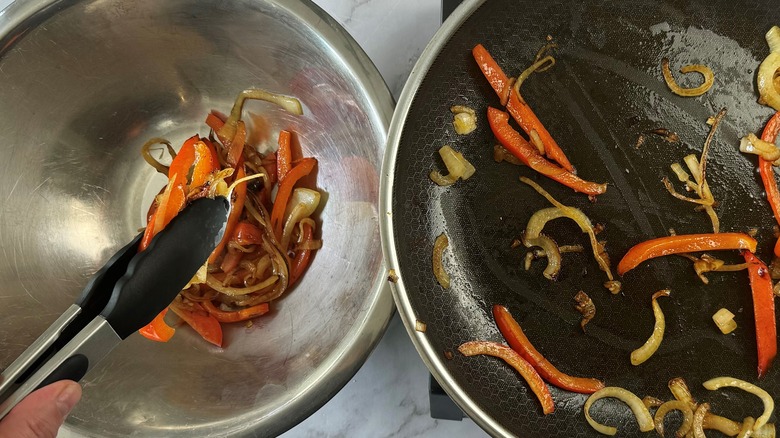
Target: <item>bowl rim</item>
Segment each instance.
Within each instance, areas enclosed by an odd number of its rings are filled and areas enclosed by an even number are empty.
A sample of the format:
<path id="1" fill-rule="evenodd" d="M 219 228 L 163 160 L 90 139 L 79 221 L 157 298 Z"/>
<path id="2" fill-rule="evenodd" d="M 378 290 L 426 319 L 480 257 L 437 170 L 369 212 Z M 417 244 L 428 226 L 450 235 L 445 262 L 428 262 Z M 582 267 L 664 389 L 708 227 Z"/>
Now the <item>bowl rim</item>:
<path id="1" fill-rule="evenodd" d="M 382 338 L 395 312 L 395 304 L 388 285 L 386 261 L 382 259 L 378 271 L 368 290 L 361 317 L 357 319 L 349 332 L 317 370 L 316 375 L 308 379 L 311 383 L 272 414 L 259 419 L 250 412 L 230 419 L 230 426 L 226 427 L 227 422 L 221 422 L 209 432 L 209 436 L 224 436 L 253 434 L 262 430 L 262 434 L 278 435 L 294 427 L 322 407 L 352 379 Z M 369 114 L 379 133 L 386 141 L 391 118 L 394 112 L 394 100 L 384 79 L 373 62 L 353 37 L 331 16 L 311 0 L 264 0 L 285 10 L 328 42 L 332 51 L 361 85 L 371 112 Z M 5 8 L 0 8 L 0 42 L 7 41 L 4 48 L 0 43 L 0 57 L 19 35 L 23 35 L 26 30 L 8 40 L 11 33 L 21 25 L 42 16 L 44 18 L 63 9 L 85 0 L 12 0 Z M 65 422 L 59 437 L 82 436 Z M 387 143 L 380 143 L 378 147 L 379 157 L 383 156 Z M 383 210 L 376 199 L 377 214 Z"/>
<path id="2" fill-rule="evenodd" d="M 452 36 L 461 26 L 486 0 L 467 0 L 461 3 L 437 31 L 416 62 L 397 102 L 396 110 L 391 121 L 382 169 L 380 184 L 380 226 L 385 260 L 389 269 L 394 269 L 399 279 L 391 287 L 399 315 L 418 353 L 433 376 L 449 396 L 475 423 L 492 436 L 513 436 L 510 432 L 480 407 L 459 384 L 448 370 L 440 352 L 435 349 L 425 334 L 415 329 L 416 317 L 403 276 L 397 253 L 394 229 L 393 208 L 393 190 L 397 155 L 407 116 L 419 88 L 432 65 Z"/>

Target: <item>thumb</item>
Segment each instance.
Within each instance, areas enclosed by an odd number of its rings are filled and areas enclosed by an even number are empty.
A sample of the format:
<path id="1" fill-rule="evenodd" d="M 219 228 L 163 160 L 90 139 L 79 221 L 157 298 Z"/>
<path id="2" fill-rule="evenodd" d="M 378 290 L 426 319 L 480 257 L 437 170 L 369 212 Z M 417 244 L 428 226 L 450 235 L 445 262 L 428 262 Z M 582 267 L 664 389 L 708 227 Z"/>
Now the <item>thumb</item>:
<path id="1" fill-rule="evenodd" d="M 0 423 L 0 438 L 53 438 L 57 436 L 58 430 L 69 413 L 81 397 L 81 388 L 76 382 L 66 380 L 53 383 L 30 394 L 18 404 L 14 408 Z"/>

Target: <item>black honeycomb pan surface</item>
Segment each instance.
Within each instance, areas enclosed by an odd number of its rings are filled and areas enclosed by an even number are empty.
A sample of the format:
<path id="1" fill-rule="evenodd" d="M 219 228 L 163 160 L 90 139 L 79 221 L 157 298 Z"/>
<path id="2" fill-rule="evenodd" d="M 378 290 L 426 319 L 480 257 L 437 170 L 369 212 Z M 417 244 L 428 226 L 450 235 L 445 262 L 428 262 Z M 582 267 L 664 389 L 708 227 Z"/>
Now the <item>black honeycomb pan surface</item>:
<path id="1" fill-rule="evenodd" d="M 692 153 L 699 154 L 709 128 L 704 121 L 724 106 L 729 111 L 711 147 L 707 174 L 717 200 L 722 232 L 758 229 L 759 255 L 768 263 L 774 241 L 771 215 L 757 174 L 755 158 L 738 153 L 739 138 L 749 132 L 758 133 L 774 111 L 756 103 L 755 70 L 768 51 L 764 35 L 772 24 L 780 24 L 780 9 L 775 1 L 552 1 L 544 2 L 489 0 L 472 14 L 443 47 L 415 95 L 400 139 L 393 191 L 393 222 L 400 272 L 417 318 L 427 324 L 426 336 L 440 354 L 455 353 L 445 363 L 449 373 L 483 411 L 517 436 L 540 437 L 599 436 L 586 424 L 582 410 L 585 396 L 552 388 L 557 411 L 546 417 L 524 381 L 499 359 L 461 356 L 456 347 L 469 339 L 503 341 L 490 314 L 492 304 L 506 304 L 537 348 L 553 363 L 569 374 L 602 378 L 608 385 L 625 387 L 638 395 L 672 399 L 666 384 L 673 377 L 685 377 L 698 400 L 710 401 L 714 412 L 736 420 L 762 413 L 758 398 L 731 390 L 708 392 L 701 383 L 724 374 L 757 383 L 772 394 L 780 394 L 780 365 L 776 365 L 763 380 L 757 381 L 755 329 L 747 273 L 712 273 L 706 287 L 695 276 L 688 260 L 670 256 L 641 265 L 623 278 L 623 293 L 613 296 L 602 287 L 605 275 L 587 251 L 588 241 L 571 220 L 553 220 L 544 230 L 560 244 L 585 244 L 585 254 L 566 254 L 559 281 L 551 282 L 541 277 L 544 261 L 536 261 L 528 272 L 523 269 L 524 248 L 510 248 L 535 210 L 551 206 L 517 177 L 531 177 L 566 205 L 576 206 L 605 228 L 598 238 L 606 240 L 613 267 L 632 245 L 655 236 L 711 231 L 707 217 L 666 193 L 661 182 L 664 175 L 675 181 L 668 165 Z M 558 44 L 556 66 L 544 73 L 534 75 L 523 85 L 523 95 L 585 179 L 609 183 L 609 190 L 594 202 L 526 168 L 492 161 L 494 140 L 485 116 L 487 107 L 500 104 L 470 54 L 477 43 L 484 44 L 508 74 L 516 75 L 527 66 L 549 34 Z M 684 98 L 673 95 L 663 82 L 659 62 L 667 56 L 675 70 L 685 64 L 704 63 L 716 73 L 715 85 L 704 97 Z M 630 365 L 629 353 L 644 343 L 655 324 L 649 300 L 654 291 L 671 287 L 672 297 L 660 300 L 667 321 L 666 338 L 655 356 L 639 367 Z M 444 188 L 433 185 L 427 175 L 433 169 L 447 173 L 436 151 L 446 143 L 463 153 L 478 169 L 472 178 Z M 621 436 L 641 436 L 629 409 L 611 400 L 594 404 L 593 417 L 619 428 Z M 452 277 L 452 288 L 443 290 L 432 276 L 431 252 L 434 238 L 444 231 L 451 241 L 444 262 Z M 450 105 L 465 104 L 478 111 L 478 130 L 461 137 L 452 130 Z M 583 289 L 596 304 L 596 316 L 582 333 L 572 297 Z M 735 313 L 738 328 L 732 335 L 720 335 L 710 317 L 723 306 Z M 677 133 L 682 141 L 672 144 L 650 134 L 639 148 L 635 147 L 639 134 L 661 126 Z M 676 76 L 683 85 L 694 85 L 700 78 Z M 737 252 L 720 255 L 729 262 L 740 262 Z"/>

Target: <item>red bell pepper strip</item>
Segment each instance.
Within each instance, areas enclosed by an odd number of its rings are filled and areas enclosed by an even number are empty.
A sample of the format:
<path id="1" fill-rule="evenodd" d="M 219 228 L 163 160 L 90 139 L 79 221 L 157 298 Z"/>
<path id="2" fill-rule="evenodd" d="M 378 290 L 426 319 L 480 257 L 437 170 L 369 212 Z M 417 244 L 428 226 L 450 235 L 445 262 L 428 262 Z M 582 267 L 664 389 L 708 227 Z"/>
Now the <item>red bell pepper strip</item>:
<path id="1" fill-rule="evenodd" d="M 215 306 L 212 302 L 207 300 L 201 303 L 208 313 L 221 323 L 229 323 L 245 321 L 260 316 L 269 312 L 270 308 L 269 303 L 263 303 L 246 308 L 234 311 L 224 311 Z"/>
<path id="2" fill-rule="evenodd" d="M 200 141 L 199 135 L 196 135 L 186 140 L 169 166 L 168 178 L 170 180 L 175 178 L 176 183 L 181 184 L 186 184 L 188 179 L 189 173 L 195 160 L 195 144 Z"/>
<path id="3" fill-rule="evenodd" d="M 226 273 L 230 273 L 236 269 L 239 265 L 243 257 L 244 253 L 240 251 L 235 250 L 235 251 L 228 250 L 225 254 L 222 261 L 220 265 L 221 270 Z"/>
<path id="4" fill-rule="evenodd" d="M 168 310 L 166 307 L 160 314 L 159 313 L 151 323 L 139 330 L 139 333 L 145 337 L 145 338 L 159 342 L 168 342 L 175 333 L 175 329 L 169 326 L 165 323 L 164 318 Z"/>
<path id="5" fill-rule="evenodd" d="M 759 172 L 765 189 L 767 200 L 770 205 L 777 223 L 780 224 L 780 192 L 776 180 L 772 162 L 766 160 L 759 156 Z M 770 143 L 775 143 L 780 129 L 780 112 L 777 112 L 767 123 L 762 133 L 761 139 Z M 778 239 L 774 249 L 774 253 L 776 257 L 780 257 L 780 239 Z"/>
<path id="6" fill-rule="evenodd" d="M 271 216 L 271 225 L 276 237 L 281 239 L 284 216 L 287 206 L 289 200 L 295 185 L 299 180 L 310 173 L 315 167 L 317 160 L 313 158 L 304 158 L 298 164 L 293 167 L 287 175 L 284 181 L 279 184 L 276 197 L 274 201 Z"/>
<path id="7" fill-rule="evenodd" d="M 502 359 L 516 370 L 527 383 L 540 402 L 545 415 L 554 412 L 555 408 L 552 396 L 547 386 L 542 378 L 533 367 L 514 350 L 504 345 L 498 343 L 486 341 L 471 341 L 463 344 L 457 349 L 466 356 L 485 355 L 493 356 Z"/>
<path id="8" fill-rule="evenodd" d="M 169 183 L 174 183 L 168 197 L 165 212 L 161 213 L 158 208 L 151 216 L 138 250 L 143 251 L 149 244 L 154 236 L 162 230 L 178 213 L 184 206 L 186 202 L 186 196 L 184 186 L 198 187 L 204 184 L 211 173 L 220 168 L 219 163 L 212 145 L 203 141 L 196 135 L 186 140 L 169 167 Z M 155 225 L 159 214 L 164 214 L 163 226 L 157 229 Z"/>
<path id="9" fill-rule="evenodd" d="M 575 173 L 574 168 L 560 147 L 528 105 L 521 97 L 509 91 L 509 79 L 484 46 L 479 44 L 472 49 L 473 56 L 488 81 L 499 96 L 509 94 L 509 99 L 505 107 L 524 131 L 530 136 L 532 131 L 536 131 L 542 141 L 547 157 L 555 161 L 562 167 L 570 172 Z"/>
<path id="10" fill-rule="evenodd" d="M 236 129 L 236 133 L 232 140 L 228 144 L 228 153 L 226 159 L 228 165 L 235 167 L 241 158 L 246 140 L 247 133 L 244 121 L 238 121 Z"/>
<path id="11" fill-rule="evenodd" d="M 185 206 L 186 199 L 182 185 L 172 185 L 170 191 L 167 195 L 167 200 L 164 212 L 158 207 L 152 215 L 151 219 L 148 223 L 141 241 L 139 245 L 139 252 L 145 250 L 151 242 L 154 236 L 162 230 L 178 213 Z M 159 215 L 164 215 L 162 222 L 162 226 L 157 229 L 156 224 Z"/>
<path id="12" fill-rule="evenodd" d="M 139 246 L 139 252 L 145 250 L 151 242 L 152 238 L 173 219 L 183 207 L 186 201 L 183 189 L 180 185 L 173 186 L 169 194 L 164 213 L 160 208 L 156 209 L 149 220 L 145 231 Z M 167 325 L 164 320 L 167 308 L 155 317 L 155 319 L 140 330 L 139 333 L 148 339 L 160 342 L 167 342 L 173 335 L 176 330 Z M 157 216 L 165 213 L 163 220 L 163 227 L 156 231 L 155 227 Z"/>
<path id="13" fill-rule="evenodd" d="M 179 213 L 186 203 L 186 196 L 184 188 L 190 173 L 191 177 L 190 186 L 197 187 L 203 185 L 210 174 L 220 167 L 213 145 L 207 139 L 200 139 L 197 135 L 187 139 L 169 167 L 169 184 L 173 184 L 166 203 L 165 213 L 158 208 L 150 215 L 145 233 L 139 245 L 139 251 L 145 250 L 151 242 L 152 238 L 158 233 Z M 157 315 L 153 321 L 139 331 L 146 338 L 161 342 L 167 342 L 173 335 L 175 330 L 166 324 L 164 320 L 166 310 Z M 165 215 L 162 222 L 162 227 L 156 230 L 157 217 L 161 214 Z"/>
<path id="14" fill-rule="evenodd" d="M 191 177 L 188 185 L 193 188 L 203 186 L 207 181 L 209 176 L 214 172 L 220 169 L 220 165 L 213 146 L 208 140 L 202 139 L 193 146 L 195 153 L 195 157 L 191 169 Z"/>
<path id="15" fill-rule="evenodd" d="M 507 113 L 494 108 L 488 107 L 488 121 L 495 136 L 502 145 L 525 164 L 541 174 L 577 191 L 591 195 L 603 194 L 607 188 L 606 184 L 600 184 L 583 180 L 572 173 L 548 161 L 529 143 L 516 131 L 509 124 L 509 117 Z"/>
<path id="16" fill-rule="evenodd" d="M 591 394 L 605 387 L 604 383 L 597 379 L 574 377 L 561 372 L 539 353 L 525 335 L 520 326 L 512 316 L 506 307 L 499 305 L 494 305 L 492 311 L 498 328 L 511 347 L 524 359 L 529 362 L 542 378 L 553 385 L 569 391 L 586 394 Z"/>
<path id="17" fill-rule="evenodd" d="M 695 234 L 670 236 L 653 239 L 640 243 L 631 248 L 618 264 L 617 271 L 619 275 L 623 275 L 643 262 L 652 258 L 675 254 L 715 250 L 744 250 L 755 251 L 757 243 L 755 239 L 743 233 L 712 233 L 710 234 Z"/>
<path id="18" fill-rule="evenodd" d="M 170 306 L 171 310 L 183 320 L 207 341 L 217 346 L 222 347 L 223 335 L 220 323 L 216 318 L 207 312 L 197 303 L 193 303 L 191 309 L 186 308 L 175 303 Z"/>
<path id="19" fill-rule="evenodd" d="M 213 112 L 210 112 L 206 118 L 205 123 L 215 132 L 220 131 L 218 130 L 224 126 L 225 121 L 219 116 Z"/>
<path id="20" fill-rule="evenodd" d="M 290 286 L 296 282 L 304 273 L 310 261 L 312 250 L 308 249 L 301 249 L 296 254 L 291 265 L 291 271 L 289 285 Z M 300 239 L 302 243 L 311 242 L 313 239 L 313 232 L 312 227 L 308 224 L 303 224 L 303 237 Z"/>
<path id="21" fill-rule="evenodd" d="M 214 264 L 218 258 L 222 253 L 228 242 L 233 236 L 234 230 L 237 225 L 242 214 L 246 198 L 247 189 L 246 184 L 237 184 L 233 190 L 234 192 L 231 208 L 226 226 L 225 233 L 223 238 L 211 255 L 208 262 Z M 243 178 L 246 176 L 242 160 L 237 164 L 236 180 Z"/>
<path id="22" fill-rule="evenodd" d="M 758 378 L 763 377 L 771 365 L 777 353 L 777 339 L 774 296 L 771 278 L 767 266 L 750 251 L 744 251 L 743 255 L 747 263 L 752 293 L 756 331 L 758 366 Z"/>
<path id="23" fill-rule="evenodd" d="M 283 181 L 288 172 L 291 170 L 292 164 L 291 135 L 289 131 L 282 130 L 280 133 L 278 141 L 279 148 L 277 154 L 277 175 L 279 182 Z"/>
<path id="24" fill-rule="evenodd" d="M 233 240 L 240 245 L 245 246 L 263 243 L 263 233 L 258 227 L 251 223 L 246 221 L 240 221 L 237 225 L 233 234 Z"/>

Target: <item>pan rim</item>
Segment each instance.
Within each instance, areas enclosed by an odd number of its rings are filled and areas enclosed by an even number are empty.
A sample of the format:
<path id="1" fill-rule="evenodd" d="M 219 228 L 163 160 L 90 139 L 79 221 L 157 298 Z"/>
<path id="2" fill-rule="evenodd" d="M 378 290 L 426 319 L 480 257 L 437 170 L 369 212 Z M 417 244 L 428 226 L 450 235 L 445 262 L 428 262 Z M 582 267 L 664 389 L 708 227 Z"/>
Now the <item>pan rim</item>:
<path id="1" fill-rule="evenodd" d="M 415 96 L 423 80 L 437 57 L 454 34 L 462 25 L 486 0 L 467 0 L 460 4 L 434 35 L 416 62 L 398 100 L 390 125 L 380 180 L 380 231 L 384 255 L 388 270 L 394 270 L 397 274 L 397 281 L 390 281 L 393 298 L 400 317 L 413 344 L 429 371 L 449 396 L 466 415 L 492 436 L 513 436 L 509 431 L 479 406 L 457 382 L 454 377 L 447 369 L 439 353 L 434 348 L 425 334 L 415 329 L 416 317 L 404 281 L 404 277 L 399 263 L 395 241 L 393 206 L 393 192 L 397 155 L 406 119 Z"/>

